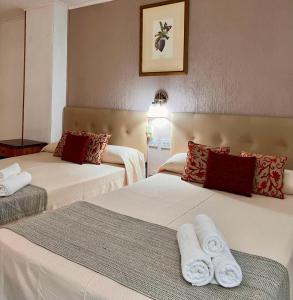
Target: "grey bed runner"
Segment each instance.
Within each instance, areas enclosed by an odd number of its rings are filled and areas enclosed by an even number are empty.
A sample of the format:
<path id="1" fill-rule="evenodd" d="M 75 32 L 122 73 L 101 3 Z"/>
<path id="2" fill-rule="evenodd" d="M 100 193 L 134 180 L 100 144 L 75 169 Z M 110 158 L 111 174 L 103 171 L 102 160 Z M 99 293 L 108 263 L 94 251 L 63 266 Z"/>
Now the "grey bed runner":
<path id="1" fill-rule="evenodd" d="M 47 193 L 45 189 L 32 185 L 28 185 L 10 196 L 4 197 L 0 197 L 0 225 L 6 224 L 10 222 L 18 220 L 22 218 L 43 212 L 47 207 Z"/>
<path id="2" fill-rule="evenodd" d="M 193 287 L 184 280 L 181 275 L 180 258 L 176 237 L 176 231 L 165 227 L 149 223 L 113 212 L 86 202 L 78 202 L 67 207 L 31 218 L 21 220 L 14 224 L 4 226 L 36 244 L 71 261 L 86 267 L 109 278 L 152 299 L 163 300 L 193 300 L 197 299 L 206 300 L 246 300 L 250 299 L 257 300 L 289 300 L 289 282 L 288 273 L 285 267 L 278 263 L 269 259 L 234 251 L 232 251 L 243 271 L 244 279 L 241 286 L 233 289 L 225 289 L 215 285 L 210 285 L 203 287 Z"/>

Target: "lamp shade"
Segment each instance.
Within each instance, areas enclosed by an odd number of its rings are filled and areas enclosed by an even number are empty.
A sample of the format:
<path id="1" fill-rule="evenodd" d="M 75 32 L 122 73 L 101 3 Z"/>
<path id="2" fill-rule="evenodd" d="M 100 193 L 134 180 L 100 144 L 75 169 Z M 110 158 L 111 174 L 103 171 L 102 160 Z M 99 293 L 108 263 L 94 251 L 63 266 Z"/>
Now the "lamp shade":
<path id="1" fill-rule="evenodd" d="M 149 108 L 148 113 L 147 111 L 147 116 L 150 118 L 168 118 L 169 113 L 167 108 L 166 105 L 165 105 L 158 103 L 152 103 Z"/>

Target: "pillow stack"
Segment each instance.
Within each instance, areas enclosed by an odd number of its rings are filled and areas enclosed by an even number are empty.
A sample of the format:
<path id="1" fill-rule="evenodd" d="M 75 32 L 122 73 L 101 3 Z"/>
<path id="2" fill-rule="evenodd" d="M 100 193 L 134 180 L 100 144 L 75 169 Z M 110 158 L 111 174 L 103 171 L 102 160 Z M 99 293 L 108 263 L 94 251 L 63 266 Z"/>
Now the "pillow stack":
<path id="1" fill-rule="evenodd" d="M 230 155 L 230 147 L 212 147 L 195 143 L 191 141 L 188 144 L 188 151 L 185 168 L 181 180 L 203 184 L 205 188 L 215 189 L 225 191 L 250 197 L 252 193 L 258 194 L 266 196 L 284 199 L 284 191 L 283 193 L 284 182 L 285 166 L 287 162 L 287 157 L 281 156 L 276 156 L 264 155 L 242 152 L 240 156 Z M 290 184 L 285 180 L 286 185 L 285 190 L 291 191 Z M 288 179 L 291 173 L 287 172 Z"/>
<path id="2" fill-rule="evenodd" d="M 198 215 L 195 219 L 195 224 L 185 224 L 180 227 L 177 233 L 177 237 L 181 258 L 181 268 L 184 279 L 195 286 L 203 286 L 209 284 L 209 283 L 218 284 L 226 288 L 232 288 L 240 285 L 243 277 L 241 269 L 232 254 L 223 236 L 214 223 L 211 218 L 205 215 Z"/>
<path id="3" fill-rule="evenodd" d="M 66 131 L 62 136 L 54 152 L 54 156 L 63 158 L 62 160 L 73 162 L 79 164 L 88 163 L 97 164 L 97 165 L 101 164 L 102 157 L 106 147 L 111 137 L 111 134 L 98 134 L 82 131 Z"/>

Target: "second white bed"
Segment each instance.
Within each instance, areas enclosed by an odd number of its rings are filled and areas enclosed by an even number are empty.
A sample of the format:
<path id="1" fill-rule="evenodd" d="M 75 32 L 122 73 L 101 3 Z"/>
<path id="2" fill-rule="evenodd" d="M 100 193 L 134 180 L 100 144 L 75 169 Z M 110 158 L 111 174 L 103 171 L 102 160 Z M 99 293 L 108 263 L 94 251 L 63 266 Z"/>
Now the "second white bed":
<path id="1" fill-rule="evenodd" d="M 176 229 L 185 222 L 193 222 L 195 216 L 199 213 L 205 213 L 213 217 L 228 242 L 233 249 L 270 258 L 283 264 L 288 269 L 292 288 L 293 270 L 293 196 L 287 196 L 286 200 L 281 200 L 259 196 L 248 198 L 205 189 L 195 184 L 191 184 L 181 181 L 180 176 L 165 173 L 161 173 L 131 186 L 102 196 L 91 200 L 91 202 L 117 212 Z M 22 237 L 6 229 L 0 229 L 0 236 L 0 298 L 5 300 L 16 299 L 30 300 L 41 299 L 51 300 L 64 299 L 76 300 L 111 299 L 120 300 L 124 299 L 131 300 L 147 299 L 148 298 L 117 283 L 110 279 L 52 253 L 28 241 Z"/>

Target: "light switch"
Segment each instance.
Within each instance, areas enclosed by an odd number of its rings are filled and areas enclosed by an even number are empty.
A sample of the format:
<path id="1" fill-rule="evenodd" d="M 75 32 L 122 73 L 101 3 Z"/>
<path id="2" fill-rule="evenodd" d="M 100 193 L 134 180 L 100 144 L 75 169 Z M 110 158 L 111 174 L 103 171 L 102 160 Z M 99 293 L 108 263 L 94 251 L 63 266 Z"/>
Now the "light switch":
<path id="1" fill-rule="evenodd" d="M 152 148 L 158 148 L 159 146 L 159 139 L 153 138 L 149 141 L 149 147 Z"/>
<path id="2" fill-rule="evenodd" d="M 170 139 L 161 139 L 160 144 L 160 148 L 164 150 L 170 150 L 171 148 L 171 144 Z"/>

